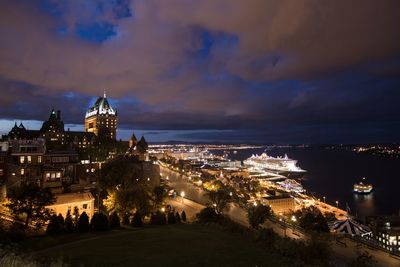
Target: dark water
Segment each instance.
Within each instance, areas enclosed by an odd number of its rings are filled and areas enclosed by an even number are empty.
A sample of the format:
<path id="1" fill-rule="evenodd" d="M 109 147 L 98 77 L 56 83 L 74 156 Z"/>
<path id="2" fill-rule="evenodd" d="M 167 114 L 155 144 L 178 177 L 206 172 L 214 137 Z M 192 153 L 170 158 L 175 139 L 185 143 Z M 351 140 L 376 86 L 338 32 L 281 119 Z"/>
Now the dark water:
<path id="1" fill-rule="evenodd" d="M 275 148 L 266 152 L 273 156 L 282 156 L 286 153 L 290 158 L 298 160 L 298 165 L 308 171 L 302 183 L 306 190 L 322 200 L 325 195 L 326 201 L 332 204 L 338 199 L 340 208 L 345 209 L 347 204 L 350 208 L 350 213 L 361 218 L 370 215 L 384 215 L 399 214 L 400 206 L 400 159 L 389 158 L 385 158 L 364 154 L 358 154 L 348 150 L 330 150 L 318 147 L 312 147 L 308 148 Z M 360 181 L 362 177 L 366 177 L 368 182 L 373 184 L 375 190 L 369 195 L 357 195 L 352 192 L 353 184 Z M 248 149 L 244 150 L 238 150 L 237 154 L 230 153 L 229 157 L 233 159 L 243 160 L 256 153 L 261 154 L 265 149 Z"/>

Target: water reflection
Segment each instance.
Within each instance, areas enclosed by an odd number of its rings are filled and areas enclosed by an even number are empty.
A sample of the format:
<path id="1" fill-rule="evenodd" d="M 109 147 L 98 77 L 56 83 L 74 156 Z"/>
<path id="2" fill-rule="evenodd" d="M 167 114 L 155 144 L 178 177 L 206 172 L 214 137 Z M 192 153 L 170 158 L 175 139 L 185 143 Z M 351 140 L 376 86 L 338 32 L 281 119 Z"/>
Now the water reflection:
<path id="1" fill-rule="evenodd" d="M 365 218 L 365 216 L 369 216 L 377 214 L 376 213 L 376 207 L 375 205 L 374 194 L 372 193 L 368 194 L 353 194 L 354 205 L 358 214 L 354 214 L 361 218 Z"/>

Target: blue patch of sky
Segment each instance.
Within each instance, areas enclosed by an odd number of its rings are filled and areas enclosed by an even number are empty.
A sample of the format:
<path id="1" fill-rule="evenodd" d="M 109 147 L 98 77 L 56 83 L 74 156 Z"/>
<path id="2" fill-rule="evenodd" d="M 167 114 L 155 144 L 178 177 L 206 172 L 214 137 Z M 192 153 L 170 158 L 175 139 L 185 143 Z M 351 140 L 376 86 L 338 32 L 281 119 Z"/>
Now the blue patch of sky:
<path id="1" fill-rule="evenodd" d="M 76 34 L 82 39 L 87 41 L 94 42 L 99 44 L 116 35 L 117 34 L 117 30 L 115 25 L 106 21 L 102 21 L 104 22 L 97 22 L 85 24 L 78 24 L 76 28 Z"/>
<path id="2" fill-rule="evenodd" d="M 239 38 L 235 35 L 222 31 L 212 31 L 202 28 L 197 27 L 193 30 L 195 37 L 200 39 L 200 44 L 199 48 L 192 52 L 198 60 L 202 60 L 207 59 L 210 55 L 212 50 L 218 47 L 223 49 L 223 52 L 227 52 L 229 53 L 233 51 L 237 46 L 239 42 Z"/>
<path id="3" fill-rule="evenodd" d="M 40 9 L 54 17 L 59 18 L 63 16 L 64 14 L 64 10 L 65 6 L 61 4 L 63 2 L 59 2 L 52 0 L 41 0 L 39 3 L 39 7 Z"/>

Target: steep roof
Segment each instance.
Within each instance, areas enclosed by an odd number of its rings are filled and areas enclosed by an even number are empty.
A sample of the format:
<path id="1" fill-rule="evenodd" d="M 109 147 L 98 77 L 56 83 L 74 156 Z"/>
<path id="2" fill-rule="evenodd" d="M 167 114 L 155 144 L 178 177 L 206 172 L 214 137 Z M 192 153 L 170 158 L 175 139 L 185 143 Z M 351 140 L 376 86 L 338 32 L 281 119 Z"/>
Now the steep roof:
<path id="1" fill-rule="evenodd" d="M 103 97 L 100 96 L 96 101 L 93 106 L 88 109 L 86 113 L 86 118 L 100 114 L 116 115 L 116 110 L 112 108 L 107 99 L 106 95 L 105 93 Z"/>

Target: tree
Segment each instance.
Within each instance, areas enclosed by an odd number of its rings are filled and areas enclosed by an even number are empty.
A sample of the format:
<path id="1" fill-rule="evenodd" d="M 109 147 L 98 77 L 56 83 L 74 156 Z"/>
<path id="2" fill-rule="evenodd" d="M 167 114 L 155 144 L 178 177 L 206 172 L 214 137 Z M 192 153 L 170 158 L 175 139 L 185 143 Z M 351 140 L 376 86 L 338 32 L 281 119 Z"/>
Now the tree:
<path id="1" fill-rule="evenodd" d="M 90 228 L 89 219 L 89 218 L 86 213 L 87 212 L 83 212 L 79 217 L 77 224 L 77 230 L 80 232 L 88 232 Z"/>
<path id="2" fill-rule="evenodd" d="M 307 208 L 304 208 L 296 212 L 296 216 L 298 217 L 299 224 L 303 229 L 311 231 L 322 232 L 329 232 L 329 228 L 326 219 L 322 214 L 318 208 L 311 206 Z"/>
<path id="3" fill-rule="evenodd" d="M 186 220 L 186 215 L 185 211 L 182 211 L 181 216 L 182 221 L 185 222 L 186 222 L 187 218 Z"/>
<path id="4" fill-rule="evenodd" d="M 252 206 L 248 209 L 247 214 L 247 216 L 249 223 L 253 229 L 258 229 L 260 225 L 264 223 L 265 222 L 267 218 L 271 216 L 271 208 L 268 206 L 260 205 L 256 205 L 258 206 Z"/>
<path id="5" fill-rule="evenodd" d="M 19 187 L 10 190 L 9 198 L 9 202 L 6 206 L 10 209 L 11 213 L 18 219 L 22 216 L 25 216 L 24 223 L 25 229 L 32 221 L 38 227 L 44 224 L 50 217 L 50 211 L 45 207 L 55 202 L 55 198 L 51 192 L 48 188 L 40 188 L 37 184 L 33 183 L 23 184 Z"/>
<path id="6" fill-rule="evenodd" d="M 167 220 L 168 224 L 174 224 L 176 223 L 176 219 L 174 213 L 172 212 L 168 212 Z"/>
<path id="7" fill-rule="evenodd" d="M 139 211 L 136 211 L 133 217 L 132 222 L 132 226 L 135 227 L 142 227 L 143 225 L 142 219 Z"/>
<path id="8" fill-rule="evenodd" d="M 90 222 L 90 226 L 91 230 L 96 231 L 107 231 L 109 228 L 109 224 L 108 217 L 103 213 L 95 213 L 92 218 Z"/>
<path id="9" fill-rule="evenodd" d="M 154 207 L 157 211 L 159 208 L 163 203 L 167 195 L 164 186 L 159 185 L 161 186 L 158 186 L 154 187 L 153 191 Z"/>
<path id="10" fill-rule="evenodd" d="M 64 223 L 65 227 L 65 231 L 66 233 L 70 233 L 74 231 L 75 230 L 75 226 L 72 218 L 70 210 L 68 210 L 66 216 Z"/>
<path id="11" fill-rule="evenodd" d="M 77 227 L 79 216 L 79 209 L 76 205 L 73 210 L 73 214 L 72 216 L 74 223 L 75 227 Z"/>
<path id="12" fill-rule="evenodd" d="M 181 217 L 178 211 L 175 213 L 175 219 L 177 223 L 180 223 L 181 221 Z"/>
<path id="13" fill-rule="evenodd" d="M 210 191 L 208 192 L 208 196 L 211 202 L 211 203 L 215 210 L 217 214 L 222 214 L 223 211 L 227 206 L 230 201 L 231 198 L 227 191 L 222 188 L 217 191 Z"/>
<path id="14" fill-rule="evenodd" d="M 115 212 L 113 212 L 110 217 L 110 228 L 119 228 L 120 226 L 120 219 L 117 213 Z"/>

